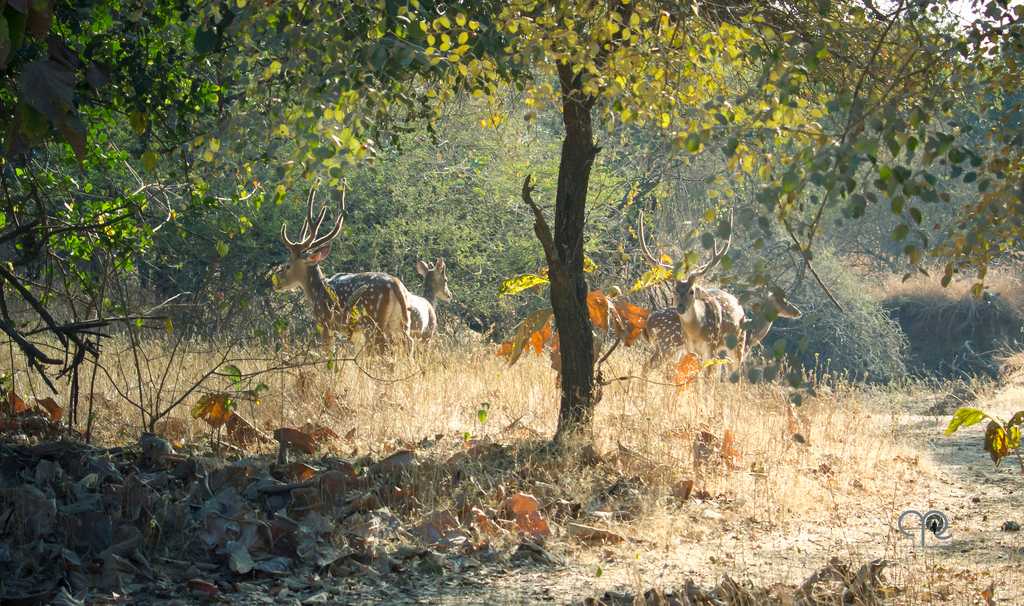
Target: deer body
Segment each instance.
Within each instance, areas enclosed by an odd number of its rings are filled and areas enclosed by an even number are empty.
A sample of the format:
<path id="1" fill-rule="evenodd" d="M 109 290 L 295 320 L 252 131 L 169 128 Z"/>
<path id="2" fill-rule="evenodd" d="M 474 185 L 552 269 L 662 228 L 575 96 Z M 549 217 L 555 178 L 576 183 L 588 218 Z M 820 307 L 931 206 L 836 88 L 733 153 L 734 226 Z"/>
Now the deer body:
<path id="1" fill-rule="evenodd" d="M 437 324 L 436 305 L 438 300 L 451 301 L 452 295 L 448 287 L 445 260 L 439 257 L 434 263 L 418 260 L 416 266 L 417 272 L 424 278 L 423 295 L 409 294 L 410 330 L 412 336 L 419 339 L 428 340 L 433 337 L 437 330 Z"/>
<path id="2" fill-rule="evenodd" d="M 366 272 L 353 274 L 337 273 L 327 281 L 337 297 L 339 308 L 345 312 L 335 325 L 349 332 L 351 337 L 366 340 L 369 335 L 379 347 L 385 347 L 389 344 L 402 344 L 408 349 L 411 344 L 410 338 L 411 320 L 409 302 L 412 295 L 398 278 L 382 272 Z M 352 326 L 346 321 L 354 308 L 363 311 Z"/>
<path id="3" fill-rule="evenodd" d="M 281 239 L 289 253 L 288 261 L 272 270 L 271 277 L 275 291 L 302 289 L 312 307 L 312 313 L 326 349 L 332 348 L 334 331 L 342 331 L 350 336 L 371 337 L 375 345 L 382 350 L 396 343 L 411 351 L 408 291 L 398 278 L 382 273 L 336 274 L 327 280 L 319 264 L 329 256 L 331 243 L 341 232 L 343 217 L 339 215 L 330 231 L 324 235 L 317 235 L 326 215 L 327 207 L 322 208 L 315 223 L 312 210 L 316 189 L 315 185 L 310 192 L 307 204 L 307 211 L 300 239 L 294 242 L 287 236 L 287 224 L 282 224 Z M 349 321 L 354 311 L 359 311 L 356 322 Z"/>

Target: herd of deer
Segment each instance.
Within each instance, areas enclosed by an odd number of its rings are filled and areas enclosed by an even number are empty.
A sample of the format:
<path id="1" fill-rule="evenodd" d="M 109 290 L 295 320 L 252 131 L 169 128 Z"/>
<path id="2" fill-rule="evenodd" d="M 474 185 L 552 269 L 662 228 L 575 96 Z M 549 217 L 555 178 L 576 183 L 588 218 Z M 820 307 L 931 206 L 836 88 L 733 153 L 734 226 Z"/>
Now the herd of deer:
<path id="1" fill-rule="evenodd" d="M 309 193 L 305 218 L 299 240 L 289 239 L 286 223 L 281 226 L 281 238 L 289 254 L 288 261 L 273 269 L 270 275 L 275 291 L 301 289 L 312 306 L 312 313 L 326 348 L 330 351 L 335 331 L 347 335 L 349 339 L 366 343 L 379 353 L 397 348 L 411 353 L 414 340 L 429 340 L 437 331 L 436 305 L 438 301 L 451 301 L 444 258 L 438 258 L 435 262 L 417 261 L 415 270 L 423 279 L 422 295 L 411 294 L 400 279 L 387 273 L 371 272 L 325 276 L 319 265 L 330 255 L 331 243 L 341 232 L 343 218 L 340 214 L 327 234 L 318 235 L 328 210 L 325 205 L 314 220 L 313 212 L 316 186 Z M 724 351 L 734 363 L 741 364 L 753 346 L 762 340 L 776 317 L 799 318 L 802 312 L 786 300 L 781 290 L 772 288 L 750 304 L 754 315 L 749 317 L 736 297 L 721 289 L 701 286 L 702 277 L 725 256 L 731 243 L 731 235 L 724 246 L 715 248 L 711 259 L 674 283 L 676 306 L 654 310 L 648 315 L 643 334 L 655 351 L 644 367 L 644 375 L 670 357 L 688 351 L 706 360 Z M 671 270 L 672 266 L 654 256 L 647 244 L 641 215 L 640 236 L 642 252 L 651 263 Z"/>

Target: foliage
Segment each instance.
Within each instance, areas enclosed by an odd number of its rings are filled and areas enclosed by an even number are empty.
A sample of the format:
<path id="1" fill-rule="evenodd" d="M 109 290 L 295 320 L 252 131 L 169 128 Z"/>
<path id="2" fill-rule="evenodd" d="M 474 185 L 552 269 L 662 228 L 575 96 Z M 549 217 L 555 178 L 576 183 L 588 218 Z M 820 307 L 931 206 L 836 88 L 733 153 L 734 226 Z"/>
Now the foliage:
<path id="1" fill-rule="evenodd" d="M 864 288 L 863 278 L 848 271 L 841 260 L 825 251 L 818 251 L 815 267 L 843 308 L 838 310 L 824 292 L 807 275 L 786 295 L 804 313 L 798 321 L 776 322 L 762 343 L 771 357 L 783 357 L 787 353 L 809 371 L 845 374 L 854 379 L 887 382 L 903 378 L 907 372 L 905 362 L 908 343 L 904 334 L 869 291 Z"/>
<path id="2" fill-rule="evenodd" d="M 1019 411 L 1013 415 L 1009 421 L 1004 421 L 980 409 L 969 407 L 961 407 L 955 411 L 945 432 L 945 436 L 950 436 L 962 427 L 969 427 L 988 419 L 984 440 L 984 450 L 989 453 L 995 465 L 998 466 L 1002 459 L 1012 454 L 1016 454 L 1021 464 L 1021 470 L 1024 474 L 1024 458 L 1020 452 L 1021 444 L 1021 429 L 1024 424 L 1024 411 Z"/>

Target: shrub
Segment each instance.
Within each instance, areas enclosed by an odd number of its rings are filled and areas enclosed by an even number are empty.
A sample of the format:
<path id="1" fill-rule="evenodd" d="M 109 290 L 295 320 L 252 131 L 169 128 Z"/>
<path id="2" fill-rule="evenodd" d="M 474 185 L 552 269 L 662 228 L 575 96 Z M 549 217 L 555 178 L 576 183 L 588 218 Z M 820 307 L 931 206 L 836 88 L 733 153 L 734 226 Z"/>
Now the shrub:
<path id="1" fill-rule="evenodd" d="M 815 257 L 814 268 L 844 309 L 838 310 L 809 273 L 787 295 L 803 312 L 801 319 L 777 321 L 762 344 L 770 351 L 780 339 L 785 341 L 791 358 L 807 370 L 819 375 L 829 372 L 848 375 L 852 379 L 874 382 L 888 382 L 905 377 L 907 373 L 905 359 L 908 346 L 906 337 L 898 325 L 865 286 L 865 279 L 853 272 L 830 251 L 820 250 Z"/>

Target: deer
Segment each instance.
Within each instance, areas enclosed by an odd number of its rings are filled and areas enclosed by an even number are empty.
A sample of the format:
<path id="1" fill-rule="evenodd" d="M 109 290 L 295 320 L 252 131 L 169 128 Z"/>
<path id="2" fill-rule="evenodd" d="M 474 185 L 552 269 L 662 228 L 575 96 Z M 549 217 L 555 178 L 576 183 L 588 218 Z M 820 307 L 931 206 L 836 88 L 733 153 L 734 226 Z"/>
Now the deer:
<path id="1" fill-rule="evenodd" d="M 643 333 L 645 340 L 652 344 L 655 350 L 643 367 L 643 376 L 662 364 L 669 357 L 674 354 L 680 354 L 686 351 L 686 340 L 678 311 L 675 307 L 655 309 L 649 316 Z M 753 317 L 746 317 L 742 325 L 744 342 L 743 351 L 745 356 L 762 341 L 777 318 L 798 319 L 803 315 L 799 308 L 787 300 L 781 289 L 771 287 L 765 294 L 760 294 L 752 305 Z"/>
<path id="2" fill-rule="evenodd" d="M 645 374 L 664 360 L 670 353 L 684 349 L 694 353 L 705 361 L 725 350 L 737 367 L 741 366 L 750 350 L 765 337 L 776 317 L 799 318 L 801 311 L 786 300 L 782 291 L 776 288 L 770 289 L 767 295 L 757 299 L 753 307 L 758 315 L 750 319 L 737 297 L 719 288 L 701 286 L 704 276 L 721 261 L 731 247 L 733 218 L 730 213 L 729 236 L 722 247 L 715 242 L 711 258 L 690 272 L 684 280 L 675 280 L 673 287 L 676 303 L 675 307 L 655 310 L 648 319 L 644 334 L 655 346 L 655 352 L 644 368 Z M 641 249 L 648 262 L 673 271 L 672 265 L 665 263 L 653 254 L 647 244 L 641 212 L 639 230 Z"/>
<path id="3" fill-rule="evenodd" d="M 332 241 L 342 232 L 343 215 L 339 214 L 330 230 L 325 235 L 318 234 L 329 210 L 324 205 L 314 222 L 313 211 L 318 182 L 310 190 L 306 206 L 306 215 L 299 239 L 295 242 L 289 238 L 286 222 L 282 223 L 280 237 L 289 255 L 288 260 L 271 271 L 271 280 L 275 291 L 302 290 L 312 307 L 312 315 L 323 340 L 323 345 L 328 354 L 332 352 L 334 332 L 343 332 L 352 340 L 356 338 L 372 343 L 377 351 L 382 353 L 397 344 L 410 353 L 412 349 L 410 330 L 409 292 L 398 278 L 382 272 L 338 273 L 326 279 L 320 265 L 330 254 Z"/>
<path id="4" fill-rule="evenodd" d="M 437 326 L 436 306 L 438 300 L 449 302 L 454 298 L 449 290 L 445 260 L 439 257 L 432 263 L 421 259 L 416 262 L 416 271 L 423 279 L 423 296 L 409 294 L 410 316 L 410 330 L 413 337 L 422 340 L 429 340 L 436 334 Z"/>

